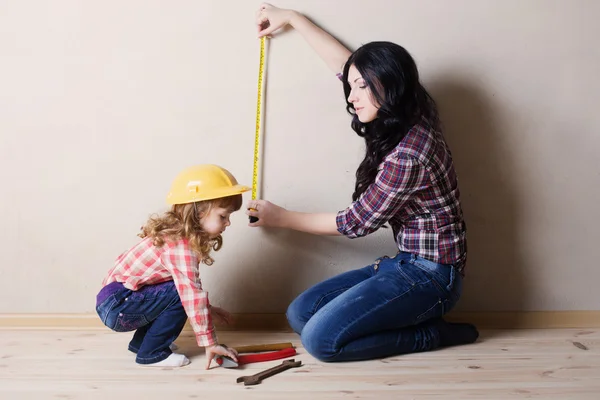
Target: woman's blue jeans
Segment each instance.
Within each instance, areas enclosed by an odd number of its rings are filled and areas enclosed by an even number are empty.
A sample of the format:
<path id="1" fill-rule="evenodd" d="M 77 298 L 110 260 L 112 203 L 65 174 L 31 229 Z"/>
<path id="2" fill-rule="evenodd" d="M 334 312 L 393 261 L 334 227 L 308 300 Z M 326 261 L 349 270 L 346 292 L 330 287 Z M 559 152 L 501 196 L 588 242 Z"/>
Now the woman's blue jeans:
<path id="1" fill-rule="evenodd" d="M 289 305 L 287 312 L 288 322 L 295 332 L 301 335 L 302 344 L 310 354 L 322 361 L 347 361 L 371 359 L 416 352 L 432 350 L 440 346 L 440 333 L 438 328 L 441 317 L 455 306 L 462 292 L 462 275 L 451 265 L 438 264 L 408 253 L 401 252 L 393 258 L 382 257 L 372 264 L 363 268 L 346 272 L 317 284 L 300 295 Z"/>

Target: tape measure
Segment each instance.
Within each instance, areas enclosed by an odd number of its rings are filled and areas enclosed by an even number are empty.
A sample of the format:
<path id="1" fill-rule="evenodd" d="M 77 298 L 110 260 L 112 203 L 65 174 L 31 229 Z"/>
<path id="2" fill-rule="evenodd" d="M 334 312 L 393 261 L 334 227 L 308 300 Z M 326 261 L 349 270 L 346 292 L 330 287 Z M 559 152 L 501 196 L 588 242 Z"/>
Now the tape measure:
<path id="1" fill-rule="evenodd" d="M 257 104 L 256 113 L 256 125 L 254 147 L 253 175 L 252 178 L 252 194 L 251 196 L 252 200 L 256 200 L 257 196 L 258 178 L 260 143 L 260 133 L 262 126 L 261 122 L 262 118 L 262 103 L 263 95 L 262 97 L 265 60 L 265 35 L 260 40 L 260 58 L 259 63 L 258 86 Z M 257 217 L 250 216 L 249 220 L 252 223 L 259 221 Z"/>

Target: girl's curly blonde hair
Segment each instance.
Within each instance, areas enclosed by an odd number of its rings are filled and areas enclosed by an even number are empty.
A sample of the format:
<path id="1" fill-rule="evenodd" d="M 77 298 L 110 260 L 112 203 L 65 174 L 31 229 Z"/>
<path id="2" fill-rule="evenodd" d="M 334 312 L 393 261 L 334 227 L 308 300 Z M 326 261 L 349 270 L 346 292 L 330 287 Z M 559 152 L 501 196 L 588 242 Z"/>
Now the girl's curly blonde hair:
<path id="1" fill-rule="evenodd" d="M 153 239 L 153 245 L 160 247 L 164 245 L 165 241 L 187 239 L 193 252 L 197 255 L 198 259 L 207 265 L 212 265 L 214 260 L 210 255 L 211 250 L 219 251 L 222 246 L 222 235 L 211 239 L 207 233 L 202 230 L 201 218 L 210 212 L 212 208 L 219 207 L 228 209 L 232 212 L 239 210 L 242 204 L 242 194 L 232 196 L 185 204 L 174 204 L 171 209 L 162 215 L 152 215 L 145 225 L 141 228 L 142 232 L 138 236 L 142 238 L 149 237 Z"/>

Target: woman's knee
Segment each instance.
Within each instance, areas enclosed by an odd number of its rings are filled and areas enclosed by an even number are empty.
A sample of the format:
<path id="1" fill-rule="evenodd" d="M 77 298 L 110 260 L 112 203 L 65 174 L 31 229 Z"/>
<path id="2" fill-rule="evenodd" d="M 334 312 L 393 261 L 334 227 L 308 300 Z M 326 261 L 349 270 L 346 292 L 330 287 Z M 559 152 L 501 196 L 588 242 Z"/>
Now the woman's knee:
<path id="1" fill-rule="evenodd" d="M 287 309 L 286 314 L 287 319 L 290 326 L 297 334 L 301 334 L 302 331 L 307 321 L 304 316 L 305 315 L 305 311 L 300 302 L 298 297 L 294 299 Z"/>
<path id="2" fill-rule="evenodd" d="M 324 325 L 316 320 L 315 321 L 311 320 L 305 326 L 301 335 L 301 341 L 305 350 L 315 358 L 323 362 L 333 362 L 337 361 L 340 348 L 336 344 L 335 337 L 332 336 L 331 329 L 327 329 Z"/>

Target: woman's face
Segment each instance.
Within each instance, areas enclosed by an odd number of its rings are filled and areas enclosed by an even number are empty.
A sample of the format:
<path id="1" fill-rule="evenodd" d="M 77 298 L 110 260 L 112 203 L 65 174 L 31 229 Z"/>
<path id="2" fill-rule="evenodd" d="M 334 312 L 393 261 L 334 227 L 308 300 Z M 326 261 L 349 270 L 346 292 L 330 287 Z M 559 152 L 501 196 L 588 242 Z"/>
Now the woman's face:
<path id="1" fill-rule="evenodd" d="M 359 119 L 363 123 L 367 123 L 372 121 L 377 118 L 379 106 L 374 100 L 372 95 L 371 88 L 370 89 L 354 65 L 350 65 L 348 73 L 348 80 L 351 90 L 347 100 L 352 104 Z"/>

